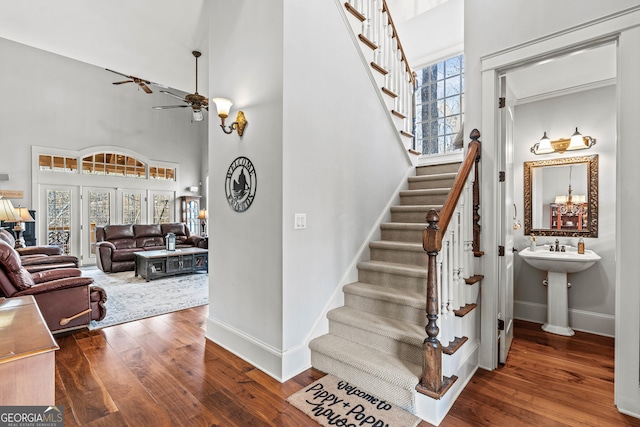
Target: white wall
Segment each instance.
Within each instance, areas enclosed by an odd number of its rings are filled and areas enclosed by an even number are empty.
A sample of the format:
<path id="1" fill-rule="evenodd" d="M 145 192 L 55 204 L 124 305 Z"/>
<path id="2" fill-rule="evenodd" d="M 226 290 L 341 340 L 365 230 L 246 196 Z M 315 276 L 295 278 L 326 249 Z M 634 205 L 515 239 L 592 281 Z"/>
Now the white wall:
<path id="1" fill-rule="evenodd" d="M 110 83 L 124 79 L 101 68 L 0 38 L 0 92 L 2 96 L 0 103 L 0 148 L 3 153 L 0 162 L 0 173 L 9 173 L 10 181 L 0 181 L 0 189 L 23 190 L 25 196 L 22 204 L 30 205 L 32 199 L 31 188 L 31 145 L 80 151 L 95 146 L 116 146 L 137 152 L 152 160 L 175 162 L 181 164 L 177 187 L 182 190 L 201 181 L 200 155 L 206 140 L 207 123 L 191 124 L 188 109 L 158 111 L 150 108 L 155 105 L 174 105 L 177 100 L 161 93 L 153 86 L 154 94 L 147 95 L 133 84 L 115 86 Z M 191 194 L 185 190 L 177 194 Z"/>
<path id="2" fill-rule="evenodd" d="M 569 310 L 578 310 L 569 321 L 573 329 L 614 336 L 615 292 L 615 202 L 616 176 L 608 171 L 615 170 L 616 148 L 616 89 L 614 85 L 577 93 L 516 106 L 515 111 L 514 142 L 514 184 L 515 200 L 520 221 L 524 221 L 523 163 L 529 161 L 548 160 L 598 154 L 599 162 L 598 196 L 599 200 L 599 233 L 597 238 L 585 238 L 585 247 L 593 250 L 602 257 L 601 261 L 588 270 L 570 275 L 568 280 L 574 285 L 569 291 Z M 516 255 L 515 262 L 515 317 L 542 323 L 546 320 L 547 290 L 541 283 L 546 274 L 530 266 Z M 551 139 L 568 138 L 577 125 L 582 134 L 597 138 L 596 146 L 588 150 L 567 152 L 563 154 L 535 155 L 530 152 L 530 147 L 538 141 L 545 130 Z M 514 232 L 515 247 L 521 249 L 529 245 L 529 236 L 524 236 L 524 227 Z M 577 238 L 559 237 L 561 244 L 577 246 Z M 537 244 L 553 243 L 557 237 L 538 236 Z M 573 194 L 586 194 L 585 190 L 579 193 L 578 176 L 573 174 Z M 568 186 L 568 175 L 559 183 L 562 190 L 556 194 L 565 194 Z M 548 209 L 543 213 L 548 216 Z M 583 175 L 582 181 L 587 182 Z"/>
<path id="3" fill-rule="evenodd" d="M 404 22 L 396 23 L 400 40 L 410 65 L 414 70 L 459 54 L 463 51 L 464 35 L 464 0 L 449 0 Z M 395 21 L 395 4 L 391 3 L 389 7 L 391 15 Z"/>
<path id="4" fill-rule="evenodd" d="M 267 4 L 239 1 L 232 4 L 220 0 L 212 3 L 211 96 L 228 96 L 244 111 L 249 123 L 242 140 L 235 135 L 224 135 L 213 121 L 210 133 L 210 247 L 213 253 L 210 274 L 210 311 L 206 335 L 278 379 L 287 379 L 310 365 L 309 352 L 306 344 L 317 322 L 323 322 L 326 308 L 347 277 L 354 277 L 353 266 L 372 231 L 410 168 L 410 162 L 381 104 L 337 6 L 333 0 L 318 2 L 281 1 Z M 225 200 L 223 185 L 227 167 L 239 154 L 248 157 L 256 167 L 258 181 L 256 198 L 249 210 L 240 214 L 232 211 Z M 293 230 L 294 213 L 307 213 L 307 230 Z"/>

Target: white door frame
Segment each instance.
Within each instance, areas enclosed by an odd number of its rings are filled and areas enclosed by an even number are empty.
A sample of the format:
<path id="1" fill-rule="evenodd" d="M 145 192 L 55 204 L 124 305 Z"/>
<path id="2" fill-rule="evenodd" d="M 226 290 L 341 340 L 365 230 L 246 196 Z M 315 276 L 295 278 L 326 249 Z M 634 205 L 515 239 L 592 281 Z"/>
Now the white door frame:
<path id="1" fill-rule="evenodd" d="M 580 45 L 608 40 L 618 40 L 617 105 L 616 196 L 616 314 L 615 321 L 617 337 L 626 337 L 615 341 L 615 402 L 620 412 L 640 417 L 640 337 L 637 332 L 640 327 L 640 289 L 637 285 L 637 237 L 640 232 L 640 226 L 634 213 L 640 205 L 640 195 L 632 190 L 640 179 L 640 170 L 636 164 L 640 154 L 640 144 L 634 144 L 640 133 L 640 122 L 636 119 L 640 108 L 640 83 L 634 70 L 640 69 L 640 11 L 636 8 L 625 13 L 604 18 L 553 36 L 549 36 L 481 58 L 482 90 L 482 138 L 483 144 L 481 213 L 483 225 L 484 275 L 481 308 L 481 341 L 479 355 L 479 365 L 486 369 L 496 369 L 497 335 L 495 331 L 498 308 L 498 259 L 497 252 L 499 224 L 497 218 L 497 203 L 498 169 L 495 161 L 503 148 L 498 143 L 498 111 L 495 107 L 498 94 L 498 74 L 512 67 L 540 59 L 551 54 L 573 49 Z"/>

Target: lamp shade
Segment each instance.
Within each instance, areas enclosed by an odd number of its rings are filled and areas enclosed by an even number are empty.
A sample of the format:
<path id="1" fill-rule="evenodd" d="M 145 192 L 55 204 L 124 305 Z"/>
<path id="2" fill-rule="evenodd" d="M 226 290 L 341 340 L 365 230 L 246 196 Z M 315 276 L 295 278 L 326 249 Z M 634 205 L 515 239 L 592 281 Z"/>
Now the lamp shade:
<path id="1" fill-rule="evenodd" d="M 584 140 L 582 134 L 578 133 L 578 129 L 576 126 L 576 129 L 574 133 L 571 137 L 571 141 L 568 148 L 569 150 L 586 148 Z"/>
<path id="2" fill-rule="evenodd" d="M 34 218 L 31 216 L 27 208 L 25 207 L 17 206 L 19 207 L 15 208 L 16 212 L 18 213 L 21 218 L 22 223 L 23 222 L 35 222 Z"/>
<path id="3" fill-rule="evenodd" d="M 537 147 L 537 153 L 540 154 L 544 154 L 553 152 L 554 150 L 551 145 L 550 139 L 547 136 L 545 131 L 543 136 L 540 140 Z"/>
<path id="4" fill-rule="evenodd" d="M 230 109 L 233 104 L 232 103 L 229 99 L 223 98 L 213 98 L 212 100 L 216 105 L 218 116 L 224 118 L 228 117 Z"/>
<path id="5" fill-rule="evenodd" d="M 206 219 L 208 218 L 208 214 L 206 209 L 201 209 L 203 210 L 200 210 L 198 215 L 198 219 Z"/>
<path id="6" fill-rule="evenodd" d="M 16 211 L 13 205 L 10 200 L 2 198 L 0 197 L 0 221 L 15 222 L 19 222 L 23 221 Z"/>

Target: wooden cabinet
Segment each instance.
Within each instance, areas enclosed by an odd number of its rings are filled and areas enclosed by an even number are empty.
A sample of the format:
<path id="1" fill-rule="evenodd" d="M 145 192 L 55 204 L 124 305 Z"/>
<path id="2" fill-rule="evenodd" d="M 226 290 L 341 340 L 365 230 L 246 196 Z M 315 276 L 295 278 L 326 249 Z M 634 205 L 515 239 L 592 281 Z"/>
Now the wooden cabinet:
<path id="1" fill-rule="evenodd" d="M 33 296 L 10 298 L 0 298 L 0 366 L 0 406 L 52 406 L 56 404 L 55 395 L 55 351 L 59 348 L 52 336 Z"/>
<path id="2" fill-rule="evenodd" d="M 200 196 L 181 196 L 180 199 L 181 218 L 180 221 L 186 224 L 191 234 L 199 234 L 200 231 L 198 215 L 199 213 L 199 204 Z"/>

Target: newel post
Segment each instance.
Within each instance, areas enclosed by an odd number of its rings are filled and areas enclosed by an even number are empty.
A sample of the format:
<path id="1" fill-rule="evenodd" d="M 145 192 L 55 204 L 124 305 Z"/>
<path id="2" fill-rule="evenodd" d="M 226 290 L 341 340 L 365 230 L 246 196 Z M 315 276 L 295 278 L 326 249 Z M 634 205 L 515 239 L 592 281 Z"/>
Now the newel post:
<path id="1" fill-rule="evenodd" d="M 479 149 L 475 159 L 474 178 L 472 190 L 473 190 L 473 235 L 472 250 L 476 256 L 482 255 L 480 248 L 480 240 L 481 230 L 479 210 L 480 208 L 480 193 L 479 172 L 480 154 L 481 150 Z M 473 142 L 480 144 L 479 138 L 481 133 L 476 129 L 471 132 L 470 136 Z"/>
<path id="2" fill-rule="evenodd" d="M 415 387 L 418 392 L 434 397 L 442 387 L 442 346 L 437 337 L 439 330 L 437 325 L 438 311 L 437 269 L 436 258 L 442 247 L 442 236 L 438 229 L 439 214 L 433 209 L 427 213 L 427 225 L 423 232 L 423 247 L 428 256 L 427 288 L 426 297 L 426 312 L 427 324 L 425 328 L 427 336 L 423 343 L 424 356 L 423 361 L 423 369 L 419 384 Z"/>

